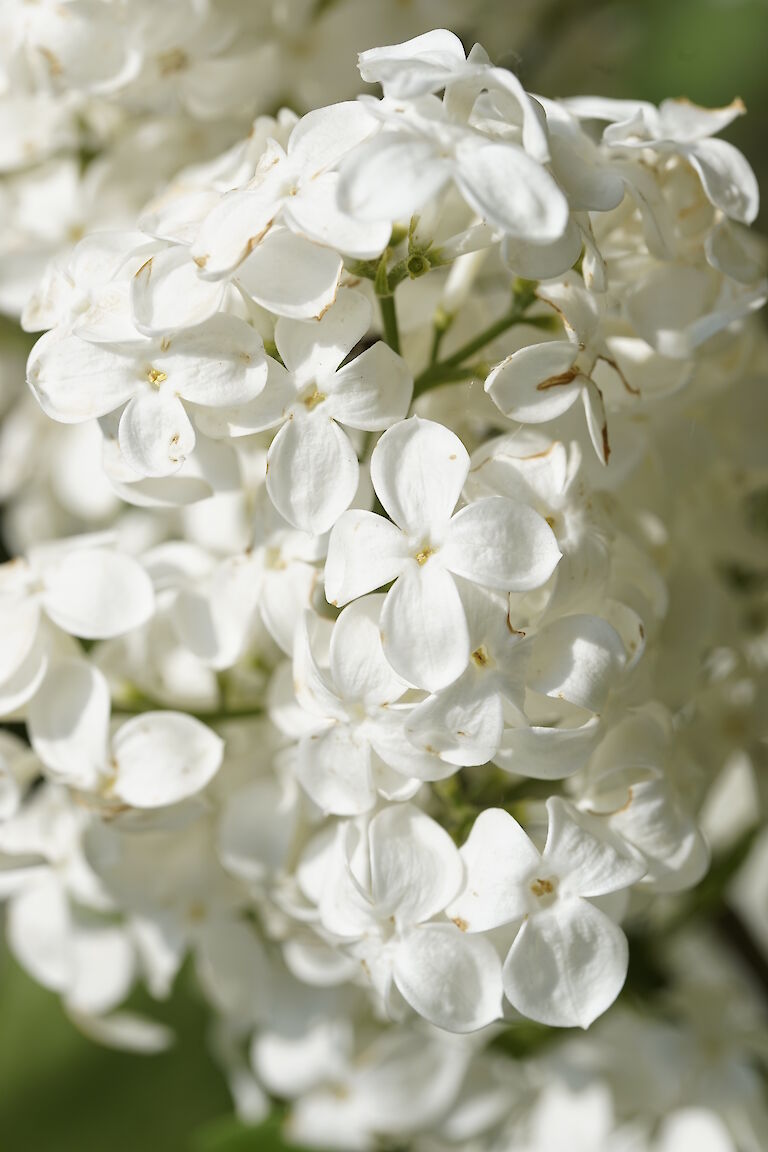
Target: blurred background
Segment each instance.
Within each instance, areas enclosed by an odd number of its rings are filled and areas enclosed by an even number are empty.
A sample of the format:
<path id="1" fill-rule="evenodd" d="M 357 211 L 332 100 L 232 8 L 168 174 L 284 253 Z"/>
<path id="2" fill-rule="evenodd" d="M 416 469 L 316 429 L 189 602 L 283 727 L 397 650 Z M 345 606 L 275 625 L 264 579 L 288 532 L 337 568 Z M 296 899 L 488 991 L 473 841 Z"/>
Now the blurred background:
<path id="1" fill-rule="evenodd" d="M 132 1056 L 101 1049 L 79 1034 L 61 1010 L 58 999 L 26 978 L 6 953 L 0 952 L 0 1152 L 132 1152 L 141 1146 L 171 1152 L 264 1152 L 277 1146 L 276 1130 L 268 1125 L 257 1133 L 243 1131 L 231 1118 L 228 1092 L 206 1050 L 205 1017 L 191 981 L 182 975 L 171 1003 L 150 1010 L 173 1027 L 178 1040 L 170 1051 L 153 1057 Z M 755 168 L 763 188 L 768 188 L 768 0 L 490 0 L 479 8 L 492 38 L 483 42 L 494 59 L 516 70 L 529 90 L 554 97 L 585 93 L 659 101 L 668 96 L 685 96 L 702 105 L 723 105 L 740 95 L 749 110 L 726 135 L 743 150 Z M 409 4 L 407 0 L 358 0 L 369 9 L 377 8 L 373 40 L 361 38 L 355 50 L 386 42 L 386 14 Z M 757 227 L 768 233 L 768 213 L 764 206 Z M 473 32 L 467 27 L 454 28 L 471 42 Z M 476 37 L 483 41 L 483 18 Z"/>

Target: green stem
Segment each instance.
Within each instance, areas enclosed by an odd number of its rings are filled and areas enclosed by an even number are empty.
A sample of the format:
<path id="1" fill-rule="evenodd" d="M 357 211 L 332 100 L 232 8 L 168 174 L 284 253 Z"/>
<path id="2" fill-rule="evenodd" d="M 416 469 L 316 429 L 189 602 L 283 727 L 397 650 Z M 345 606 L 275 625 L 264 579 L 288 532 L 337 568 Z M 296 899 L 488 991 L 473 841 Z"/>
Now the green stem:
<path id="1" fill-rule="evenodd" d="M 379 300 L 384 330 L 384 335 L 386 343 L 390 346 L 395 353 L 400 353 L 400 343 L 398 326 L 395 308 L 394 296 L 390 295 L 380 295 Z"/>
<path id="2" fill-rule="evenodd" d="M 185 709 L 185 713 L 204 723 L 211 724 L 223 723 L 229 720 L 258 718 L 265 715 L 265 709 L 257 707 L 236 707 L 228 709 L 217 709 L 196 711 Z M 143 698 L 134 703 L 116 704 L 112 711 L 114 716 L 132 716 L 144 714 L 153 711 L 163 711 L 169 709 L 169 705 L 147 698 Z"/>
<path id="3" fill-rule="evenodd" d="M 430 359 L 429 363 L 430 367 L 434 366 L 437 362 L 439 354 L 440 347 L 446 331 L 446 329 L 435 326 L 433 330 L 433 335 L 430 353 Z"/>
<path id="4" fill-rule="evenodd" d="M 463 345 L 449 357 L 439 362 L 431 364 L 416 378 L 414 385 L 414 398 L 440 384 L 466 378 L 476 374 L 469 368 L 465 368 L 465 375 L 456 377 L 455 373 L 468 358 L 516 324 L 524 322 L 532 326 L 546 329 L 552 326 L 551 317 L 527 317 L 524 310 L 516 309 L 502 317 L 485 329 L 474 338 Z"/>

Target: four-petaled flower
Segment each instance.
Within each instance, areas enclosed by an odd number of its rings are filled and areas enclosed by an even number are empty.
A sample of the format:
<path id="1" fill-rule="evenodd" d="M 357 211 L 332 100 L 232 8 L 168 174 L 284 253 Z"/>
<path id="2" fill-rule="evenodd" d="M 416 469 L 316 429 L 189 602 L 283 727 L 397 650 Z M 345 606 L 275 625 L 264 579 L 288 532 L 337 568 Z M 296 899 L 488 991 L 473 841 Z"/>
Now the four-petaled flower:
<path id="1" fill-rule="evenodd" d="M 453 514 L 469 470 L 469 456 L 458 437 L 442 425 L 415 417 L 394 426 L 379 440 L 371 459 L 371 476 L 376 493 L 391 521 L 367 511 L 350 510 L 338 519 L 331 532 L 326 569 L 326 598 L 338 606 L 394 580 L 383 607 L 381 622 L 385 654 L 395 670 L 409 683 L 433 691 L 445 687 L 463 672 L 471 656 L 469 629 L 455 575 L 488 588 L 519 591 L 537 588 L 547 581 L 561 556 L 553 534 L 544 519 L 530 507 L 498 496 L 481 499 Z"/>

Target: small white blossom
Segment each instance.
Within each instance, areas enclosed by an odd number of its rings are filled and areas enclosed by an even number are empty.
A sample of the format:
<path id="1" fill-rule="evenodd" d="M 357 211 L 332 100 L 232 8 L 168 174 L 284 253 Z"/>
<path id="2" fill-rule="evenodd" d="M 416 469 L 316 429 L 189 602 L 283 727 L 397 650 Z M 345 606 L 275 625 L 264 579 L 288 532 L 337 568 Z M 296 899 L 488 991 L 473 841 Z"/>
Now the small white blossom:
<path id="1" fill-rule="evenodd" d="M 546 846 L 541 854 L 512 816 L 499 809 L 488 809 L 478 817 L 462 853 L 468 873 L 463 892 L 446 910 L 465 933 L 480 933 L 512 922 L 520 926 L 503 966 L 504 991 L 511 1004 L 524 1014 L 549 1025 L 586 1027 L 614 1001 L 625 981 L 628 959 L 626 936 L 606 914 L 590 900 L 627 887 L 641 878 L 646 866 L 607 835 L 596 834 L 597 823 L 571 811 L 563 801 L 552 797 L 547 803 L 549 826 Z"/>
<path id="2" fill-rule="evenodd" d="M 470 642 L 466 616 L 454 575 L 483 586 L 505 590 L 537 588 L 549 578 L 560 556 L 550 528 L 530 507 L 500 498 L 481 499 L 453 514 L 469 470 L 469 457 L 461 441 L 445 427 L 415 417 L 392 427 L 380 440 L 371 459 L 371 475 L 376 493 L 391 521 L 366 511 L 348 511 L 337 521 L 331 534 L 326 572 L 326 594 L 332 603 L 342 604 L 395 579 L 384 604 L 381 623 L 385 653 L 393 666 L 409 683 L 434 691 L 456 680 L 470 660 Z"/>
<path id="3" fill-rule="evenodd" d="M 176 712 L 150 712 L 125 721 L 109 739 L 110 699 L 108 684 L 101 673 L 82 661 L 58 661 L 50 668 L 29 709 L 29 728 L 32 745 L 52 778 L 79 790 L 95 793 L 108 803 L 120 803 L 139 808 L 153 808 L 174 804 L 205 787 L 219 769 L 223 754 L 222 740 L 196 718 Z"/>

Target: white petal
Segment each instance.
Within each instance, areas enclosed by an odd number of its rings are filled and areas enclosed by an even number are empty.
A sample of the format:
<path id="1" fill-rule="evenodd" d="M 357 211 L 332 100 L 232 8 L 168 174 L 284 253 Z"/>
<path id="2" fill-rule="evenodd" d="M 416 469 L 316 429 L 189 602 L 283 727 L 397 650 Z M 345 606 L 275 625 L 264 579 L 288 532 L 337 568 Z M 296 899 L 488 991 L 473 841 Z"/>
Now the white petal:
<path id="1" fill-rule="evenodd" d="M 216 439 L 243 436 L 273 428 L 282 423 L 297 398 L 294 376 L 275 360 L 266 356 L 267 378 L 263 391 L 253 400 L 241 405 L 209 407 L 198 407 L 195 411 L 195 424 L 199 431 Z"/>
<path id="2" fill-rule="evenodd" d="M 365 1046 L 365 1057 L 355 1065 L 352 1075 L 352 1095 L 357 1112 L 361 1114 L 368 1133 L 386 1131 L 406 1140 L 414 1134 L 442 1123 L 443 1118 L 453 1107 L 467 1070 L 467 1060 L 464 1046 L 445 1042 L 445 1037 L 435 1035 L 433 1030 L 407 1026 L 403 1029 L 388 1027 Z M 371 1145 L 364 1139 L 357 1147 Z"/>
<path id="3" fill-rule="evenodd" d="M 352 502 L 358 487 L 359 469 L 357 457 L 346 434 L 325 412 L 325 405 L 320 405 L 318 410 L 306 416 L 287 420 L 280 429 L 271 444 L 267 458 L 268 469 L 266 483 L 270 498 L 280 514 L 294 526 L 313 535 L 320 535 L 330 529 Z"/>
<path id="4" fill-rule="evenodd" d="M 537 289 L 537 297 L 551 306 L 561 319 L 575 346 L 579 343 L 588 344 L 598 338 L 601 332 L 601 318 L 605 307 L 599 296 L 585 288 L 577 276 L 563 278 L 550 284 L 540 285 Z"/>
<path id="5" fill-rule="evenodd" d="M 599 719 L 594 716 L 578 728 L 566 728 L 535 726 L 506 728 L 503 735 L 501 747 L 494 757 L 495 763 L 504 770 L 512 773 L 537 779 L 556 780 L 568 777 L 584 767 L 595 748 L 601 732 Z"/>
<path id="6" fill-rule="evenodd" d="M 376 802 L 376 790 L 372 783 L 369 746 L 356 738 L 354 732 L 345 724 L 334 724 L 331 728 L 314 736 L 306 737 L 301 741 L 297 766 L 297 776 L 302 786 L 323 813 L 341 816 L 354 816 L 370 810 Z"/>
<path id="7" fill-rule="evenodd" d="M 293 656 L 293 689 L 300 705 L 309 712 L 323 720 L 337 720 L 344 723 L 348 718 L 344 704 L 330 680 L 328 672 L 321 668 L 314 656 L 312 640 L 323 639 L 321 625 L 331 626 L 329 621 L 319 619 L 311 612 L 306 612 L 297 624 Z"/>
<path id="8" fill-rule="evenodd" d="M 168 997 L 186 956 L 189 944 L 188 927 L 181 918 L 149 908 L 147 916 L 140 912 L 131 916 L 131 932 L 139 958 L 143 976 L 150 994 L 155 998 L 164 999 Z M 116 885 L 116 894 L 123 890 L 115 874 L 121 856 L 114 857 L 115 845 L 107 836 L 106 843 L 96 849 L 94 865 L 101 873 L 106 868 Z M 149 888 L 150 878 L 147 869 L 152 867 L 147 861 L 139 862 L 138 869 L 129 852 L 124 864 L 127 870 L 128 900 L 133 901 L 135 891 L 143 885 Z M 94 857 L 94 844 L 99 842 L 92 837 L 88 842 L 89 858 Z M 101 856 L 101 870 L 97 867 Z M 145 870 L 142 876 L 142 863 Z"/>
<path id="9" fill-rule="evenodd" d="M 351 100 L 336 103 L 310 111 L 303 116 L 292 130 L 287 148 L 288 155 L 301 161 L 310 174 L 335 166 L 350 149 L 368 137 L 378 126 L 379 122 L 359 101 Z"/>
<path id="10" fill-rule="evenodd" d="M 427 140 L 398 132 L 383 132 L 355 148 L 341 165 L 338 198 L 341 209 L 360 221 L 385 221 L 407 220 L 427 202 L 432 199 L 449 180 L 451 173 L 450 160 L 439 156 L 436 145 Z"/>
<path id="11" fill-rule="evenodd" d="M 540 854 L 518 822 L 503 809 L 486 809 L 476 819 L 469 837 L 461 850 L 466 872 L 465 886 L 459 896 L 447 907 L 447 913 L 464 931 L 481 932 L 521 919 L 528 912 L 530 903 L 527 885 L 530 877 L 540 865 Z"/>
<path id="12" fill-rule="evenodd" d="M 228 795 L 224 803 L 218 823 L 217 838 L 217 851 L 224 867 L 234 875 L 248 881 L 257 880 L 286 863 L 296 829 L 298 811 L 295 801 L 297 791 L 294 785 L 284 786 L 272 776 L 258 778 L 244 788 L 240 788 Z"/>
<path id="13" fill-rule="evenodd" d="M 118 436 L 120 449 L 129 467 L 140 477 L 164 477 L 177 471 L 194 448 L 196 440 L 194 429 L 180 400 L 173 394 L 144 389 L 130 401 L 120 419 Z"/>
<path id="14" fill-rule="evenodd" d="M 0 822 L 6 822 L 16 815 L 19 809 L 22 798 L 22 792 L 19 782 L 13 774 L 4 758 L 0 755 Z"/>
<path id="15" fill-rule="evenodd" d="M 605 465 L 609 462 L 610 450 L 606 414 L 602 394 L 598 388 L 591 379 L 586 382 L 581 394 L 586 418 L 587 428 L 594 449 L 601 463 Z"/>
<path id="16" fill-rule="evenodd" d="M 388 514 L 402 530 L 414 533 L 425 532 L 432 528 L 443 529 L 458 500 L 469 469 L 469 456 L 463 444 L 455 434 L 441 424 L 414 416 L 391 427 L 378 442 L 371 457 L 371 478 L 378 497 Z"/>
<path id="17" fill-rule="evenodd" d="M 154 593 L 151 579 L 139 563 L 127 555 L 104 549 L 76 548 L 45 571 L 42 602 L 48 616 L 62 629 L 77 637 L 106 639 L 138 628 L 152 617 L 154 609 Z"/>
<path id="18" fill-rule="evenodd" d="M 371 307 L 366 297 L 352 289 L 340 288 L 334 303 L 319 320 L 296 320 L 280 317 L 275 326 L 275 343 L 286 368 L 297 375 L 302 382 L 324 378 L 334 372 L 368 330 L 371 320 Z"/>
<path id="19" fill-rule="evenodd" d="M 30 47 L 45 53 L 51 69 L 69 91 L 84 91 L 89 94 L 115 92 L 134 79 L 141 65 L 141 53 L 127 36 L 115 35 L 115 30 L 105 11 L 85 5 L 77 5 L 71 10 L 54 8 L 33 29 L 36 34 Z"/>
<path id="20" fill-rule="evenodd" d="M 706 194 L 712 203 L 733 219 L 746 224 L 754 222 L 759 210 L 759 187 L 753 170 L 741 152 L 727 141 L 707 138 L 699 141 L 685 153 L 700 177 Z"/>
<path id="21" fill-rule="evenodd" d="M 304 184 L 298 194 L 287 201 L 283 211 L 283 220 L 291 229 L 320 244 L 328 246 L 345 255 L 359 259 L 369 259 L 379 256 L 388 245 L 392 227 L 388 221 L 362 221 L 341 210 L 338 203 L 339 173 L 328 173 Z"/>
<path id="22" fill-rule="evenodd" d="M 37 636 L 40 617 L 39 601 L 33 596 L 18 596 L 10 594 L 6 596 L 0 595 L 0 634 L 4 638 L 0 650 L 0 683 L 4 682 L 17 672 L 29 654 Z"/>
<path id="23" fill-rule="evenodd" d="M 518 77 L 506 68 L 492 68 L 493 88 L 508 94 L 519 109 L 520 118 L 522 122 L 522 142 L 526 152 L 536 160 L 543 162 L 549 159 L 549 147 L 546 115 L 542 106 L 537 99 L 526 92 Z M 517 123 L 517 117 L 513 111 L 510 120 Z M 470 60 L 476 51 L 476 47 L 470 51 Z"/>
<path id="24" fill-rule="evenodd" d="M 559 699 L 563 699 L 594 712 L 600 712 L 604 705 L 610 688 L 625 661 L 624 647 L 618 634 L 613 627 L 600 617 L 586 614 L 575 614 L 562 617 L 541 629 L 534 639 L 528 670 L 528 684 L 534 690 Z"/>
<path id="25" fill-rule="evenodd" d="M 141 352 L 119 352 L 103 346 L 91 344 L 75 336 L 63 335 L 60 330 L 55 329 L 40 338 L 32 350 L 27 367 L 28 382 L 43 411 L 53 419 L 65 423 L 76 423 L 112 412 L 129 399 L 141 382 L 140 360 Z"/>
<path id="26" fill-rule="evenodd" d="M 704 1107 L 686 1107 L 676 1111 L 662 1121 L 657 1146 L 657 1152 L 736 1152 L 736 1147 L 726 1126 L 718 1114 Z M 752 1127 L 747 1120 L 745 1127 Z"/>
<path id="27" fill-rule="evenodd" d="M 569 409 L 581 391 L 581 379 L 573 367 L 579 349 L 569 341 L 550 341 L 525 347 L 512 354 L 492 371 L 485 383 L 485 388 L 504 415 L 525 423 L 539 423 L 555 419 Z"/>
<path id="28" fill-rule="evenodd" d="M 483 586 L 512 591 L 525 591 L 539 587 L 549 579 L 561 556 L 554 533 L 542 516 L 526 505 L 517 503 L 499 496 L 482 499 L 460 510 L 451 521 L 446 541 L 440 553 L 441 562 L 453 572 Z"/>
<path id="29" fill-rule="evenodd" d="M 343 605 L 394 580 L 401 573 L 409 558 L 408 542 L 401 532 L 389 521 L 368 511 L 355 509 L 345 512 L 333 527 L 330 535 L 325 573 L 325 590 L 328 601 L 335 606 Z"/>
<path id="30" fill-rule="evenodd" d="M 411 684 L 434 692 L 455 680 L 466 668 L 471 653 L 466 618 L 456 585 L 451 575 L 429 559 L 423 566 L 410 562 L 388 593 L 382 613 L 381 624 L 384 652 L 395 671 Z"/>
<path id="31" fill-rule="evenodd" d="M 401 99 L 411 98 L 443 88 L 447 79 L 459 71 L 465 65 L 465 53 L 460 38 L 447 29 L 435 29 L 402 43 L 370 49 L 359 54 L 358 65 L 362 79 L 368 83 L 380 83 L 389 94 Z"/>
<path id="32" fill-rule="evenodd" d="M 136 324 L 140 331 L 150 334 L 196 325 L 206 320 L 216 312 L 221 302 L 223 291 L 221 283 L 202 280 L 197 266 L 192 259 L 188 247 L 174 246 L 160 251 L 149 258 L 136 273 L 131 284 L 131 305 Z"/>
<path id="33" fill-rule="evenodd" d="M 120 497 L 129 504 L 147 508 L 165 508 L 185 506 L 218 494 L 233 494 L 241 491 L 242 478 L 239 460 L 231 445 L 219 443 L 203 435 L 197 435 L 193 455 L 185 460 L 179 471 L 171 475 L 160 477 L 142 477 L 129 467 L 120 450 L 117 438 L 104 441 L 103 467 L 110 483 Z"/>
<path id="34" fill-rule="evenodd" d="M 341 1081 L 346 1073 L 348 1055 L 352 1045 L 348 1021 L 320 1009 L 315 1017 L 313 1010 L 317 995 L 301 988 L 289 990 L 289 984 L 279 1000 L 279 1012 L 273 1025 L 261 1031 L 254 1037 L 251 1048 L 251 1061 L 260 1079 L 269 1091 L 283 1098 L 296 1096 L 313 1101 L 318 1094 L 318 1086 L 327 1082 L 330 1073 L 335 1083 Z M 295 1141 L 292 1114 L 289 1140 Z"/>
<path id="35" fill-rule="evenodd" d="M 58 992 L 64 992 L 74 978 L 75 968 L 74 946 L 68 902 L 60 881 L 50 870 L 22 891 L 9 902 L 7 930 L 9 947 L 19 963 L 42 986 Z"/>
<path id="36" fill-rule="evenodd" d="M 39 630 L 33 644 L 11 675 L 0 683 L 0 715 L 10 715 L 30 700 L 41 683 L 47 669 L 49 656 L 48 652 L 49 642 L 43 630 Z"/>
<path id="37" fill-rule="evenodd" d="M 238 270 L 238 282 L 246 293 L 257 303 L 278 315 L 301 319 L 320 318 L 335 300 L 343 265 L 341 259 L 333 250 L 315 244 L 286 230 L 271 232 Z"/>
<path id="38" fill-rule="evenodd" d="M 237 190 L 227 193 L 206 216 L 191 249 L 191 256 L 206 277 L 215 278 L 224 276 L 236 269 L 260 242 L 280 210 L 283 198 L 281 184 L 285 183 L 281 162 L 262 177 L 262 182 L 253 189 Z"/>
<path id="39" fill-rule="evenodd" d="M 407 926 L 428 920 L 444 909 L 456 894 L 463 880 L 463 867 L 459 852 L 448 834 L 436 822 L 411 804 L 398 804 L 387 807 L 372 819 L 368 832 L 371 875 L 371 891 L 378 915 L 383 919 L 392 915 L 399 926 Z"/>
<path id="40" fill-rule="evenodd" d="M 543 856 L 544 861 L 561 879 L 561 889 L 571 895 L 596 897 L 628 887 L 643 877 L 646 869 L 644 862 L 628 848 L 621 838 L 613 833 L 606 819 L 578 811 L 558 797 L 551 797 L 547 803 L 549 822 L 547 841 Z"/>
<path id="41" fill-rule="evenodd" d="M 550 508 L 558 504 L 565 490 L 568 479 L 568 452 L 563 444 L 540 433 L 531 431 L 526 433 L 516 432 L 478 451 L 473 458 L 473 465 L 468 482 L 469 492 L 477 495 L 498 494 L 533 506 Z"/>
<path id="42" fill-rule="evenodd" d="M 199 659 L 213 668 L 222 669 L 230 667 L 237 661 L 248 639 L 252 616 L 258 602 L 259 588 L 257 574 L 251 564 L 239 562 L 240 557 L 223 563 L 214 575 L 207 595 L 192 588 L 182 588 L 176 598 L 172 610 L 172 618 L 175 629 L 183 645 Z"/>
<path id="43" fill-rule="evenodd" d="M 627 790 L 623 806 L 618 812 L 611 812 L 611 827 L 642 854 L 648 869 L 643 881 L 643 887 L 650 887 L 656 892 L 683 891 L 697 884 L 707 870 L 710 862 L 709 848 L 694 820 L 676 801 L 670 792 L 670 783 L 663 777 L 654 776 L 647 780 L 635 780 Z"/>
<path id="44" fill-rule="evenodd" d="M 574 266 L 582 250 L 583 238 L 581 230 L 572 218 L 562 238 L 546 244 L 534 244 L 523 238 L 507 235 L 503 238 L 501 251 L 504 261 L 517 275 L 529 279 L 548 279 L 563 274 Z"/>
<path id="45" fill-rule="evenodd" d="M 207 997 L 220 1012 L 236 1019 L 245 1026 L 256 1023 L 266 1010 L 268 1001 L 269 963 L 262 944 L 253 927 L 243 921 L 211 919 L 202 925 L 197 933 L 196 948 L 197 973 Z"/>
<path id="46" fill-rule="evenodd" d="M 405 729 L 405 719 L 408 714 L 408 707 L 398 708 L 387 707 L 380 710 L 367 724 L 366 732 L 372 747 L 382 762 L 402 779 L 406 778 L 429 781 L 443 779 L 455 773 L 455 766 L 445 763 L 435 755 L 421 750 L 407 735 Z"/>
<path id="47" fill-rule="evenodd" d="M 410 801 L 418 792 L 421 786 L 421 780 L 410 773 L 410 767 L 403 772 L 392 768 L 376 756 L 372 759 L 373 777 L 374 783 L 380 796 L 390 802 L 401 802 Z M 368 726 L 366 726 L 366 736 L 369 736 Z M 370 745 L 373 749 L 373 740 Z"/>
<path id="48" fill-rule="evenodd" d="M 624 984 L 628 963 L 628 945 L 623 932 L 602 912 L 587 901 L 575 897 L 559 900 L 550 909 L 531 917 L 524 923 L 511 948 L 503 968 L 504 991 L 511 1004 L 525 1016 L 551 1026 L 586 1028 L 614 1002 Z"/>
<path id="49" fill-rule="evenodd" d="M 268 572 L 262 582 L 259 608 L 263 622 L 273 639 L 286 654 L 291 654 L 298 620 L 311 605 L 314 592 L 320 577 L 320 571 L 308 564 L 294 562 L 282 571 Z"/>
<path id="50" fill-rule="evenodd" d="M 596 211 L 607 212 L 619 206 L 624 198 L 625 189 L 623 180 L 609 162 L 605 162 L 589 140 L 580 132 L 572 132 L 569 125 L 563 132 L 557 131 L 550 136 L 553 167 L 568 199 L 571 209 L 576 212 Z"/>
<path id="51" fill-rule="evenodd" d="M 28 729 L 33 748 L 50 772 L 63 776 L 74 787 L 93 788 L 99 776 L 107 767 L 107 746 L 110 711 L 110 695 L 107 683 L 100 671 L 83 661 L 67 660 L 56 662 L 50 667 L 43 683 L 30 705 L 28 716 Z"/>
<path id="52" fill-rule="evenodd" d="M 123 280 L 105 284 L 94 291 L 94 297 L 86 310 L 78 314 L 72 325 L 72 334 L 92 343 L 116 343 L 136 341 L 138 329 L 130 304 L 131 283 Z"/>
<path id="53" fill-rule="evenodd" d="M 343 610 L 335 623 L 330 642 L 330 668 L 334 683 L 341 697 L 346 700 L 359 700 L 369 706 L 390 703 L 398 699 L 408 686 L 392 669 L 383 653 L 380 631 L 380 616 L 385 597 L 381 595 L 369 595 L 355 601 Z"/>
<path id="54" fill-rule="evenodd" d="M 481 765 L 492 759 L 499 746 L 503 731 L 503 712 L 501 698 L 492 685 L 484 684 L 471 667 L 453 683 L 417 706 L 410 712 L 407 723 L 408 737 L 420 748 L 439 755 L 446 763 L 462 766 Z"/>
<path id="55" fill-rule="evenodd" d="M 113 753 L 116 766 L 112 794 L 135 808 L 154 808 L 176 803 L 196 793 L 206 786 L 218 770 L 223 756 L 223 741 L 209 728 L 191 716 L 173 712 L 150 712 L 129 720 L 120 727 L 113 738 Z"/>
<path id="56" fill-rule="evenodd" d="M 760 279 L 762 272 L 757 256 L 749 247 L 749 233 L 746 237 L 742 230 L 735 228 L 728 219 L 722 218 L 709 232 L 705 240 L 705 248 L 707 259 L 711 266 L 722 272 L 728 277 L 746 285 L 751 285 Z"/>
<path id="57" fill-rule="evenodd" d="M 688 358 L 696 344 L 695 333 L 697 324 L 716 309 L 719 279 L 711 268 L 668 263 L 642 279 L 626 296 L 627 315 L 637 334 L 663 355 L 676 358 Z"/>
<path id="58" fill-rule="evenodd" d="M 322 925 L 329 931 L 339 936 L 358 939 L 376 927 L 376 916 L 369 893 L 352 870 L 351 861 L 356 864 L 355 856 L 365 856 L 366 847 L 358 822 L 337 822 L 330 845 L 330 851 L 324 852 L 324 859 L 316 859 L 315 850 L 324 837 L 316 836 L 303 854 L 302 865 L 308 893 L 320 883 L 321 888 L 316 900 L 319 906 Z M 308 875 L 310 866 L 315 873 L 314 877 Z M 359 871 L 365 871 L 365 859 L 362 867 Z"/>
<path id="59" fill-rule="evenodd" d="M 385 343 L 378 342 L 339 370 L 327 383 L 329 408 L 334 417 L 347 426 L 368 431 L 378 431 L 406 418 L 412 395 L 413 380 L 404 360 Z"/>
<path id="60" fill-rule="evenodd" d="M 746 108 L 741 100 L 735 99 L 730 105 L 717 108 L 709 108 L 696 105 L 686 98 L 669 98 L 661 102 L 658 108 L 660 133 L 677 141 L 693 140 L 717 134 L 729 125 L 738 117 L 746 113 Z"/>
<path id="61" fill-rule="evenodd" d="M 80 1031 L 98 1044 L 121 1051 L 149 1054 L 159 1053 L 167 1049 L 173 1044 L 173 1032 L 165 1025 L 150 1019 L 129 1012 L 116 1012 L 106 1016 L 88 1016 L 69 1009 L 69 1014 Z"/>
<path id="62" fill-rule="evenodd" d="M 566 198 L 546 169 L 517 145 L 510 143 L 481 143 L 468 139 L 459 144 L 456 153 L 458 168 L 455 180 L 466 201 L 484 220 L 510 234 L 535 242 L 546 242 L 559 239 L 565 233 L 569 219 L 569 210 Z"/>
<path id="63" fill-rule="evenodd" d="M 267 363 L 260 336 L 249 324 L 235 316 L 219 313 L 197 327 L 168 336 L 164 342 L 162 354 L 155 357 L 155 365 L 167 374 L 169 384 L 180 397 L 201 405 L 239 405 L 255 399 L 263 390 L 267 381 Z"/>
<path id="64" fill-rule="evenodd" d="M 78 927 L 73 939 L 75 968 L 74 977 L 66 992 L 66 1005 L 68 1010 L 89 1015 L 97 1015 L 111 1011 L 128 995 L 135 973 L 135 959 L 134 948 L 126 931 L 122 926 L 100 926 Z"/>
<path id="65" fill-rule="evenodd" d="M 499 958 L 490 942 L 480 937 L 465 936 L 451 924 L 428 924 L 411 931 L 396 949 L 394 965 L 394 979 L 403 997 L 417 1013 L 433 1024 L 450 1032 L 465 1033 L 479 1030 L 500 1017 L 502 989 Z"/>

